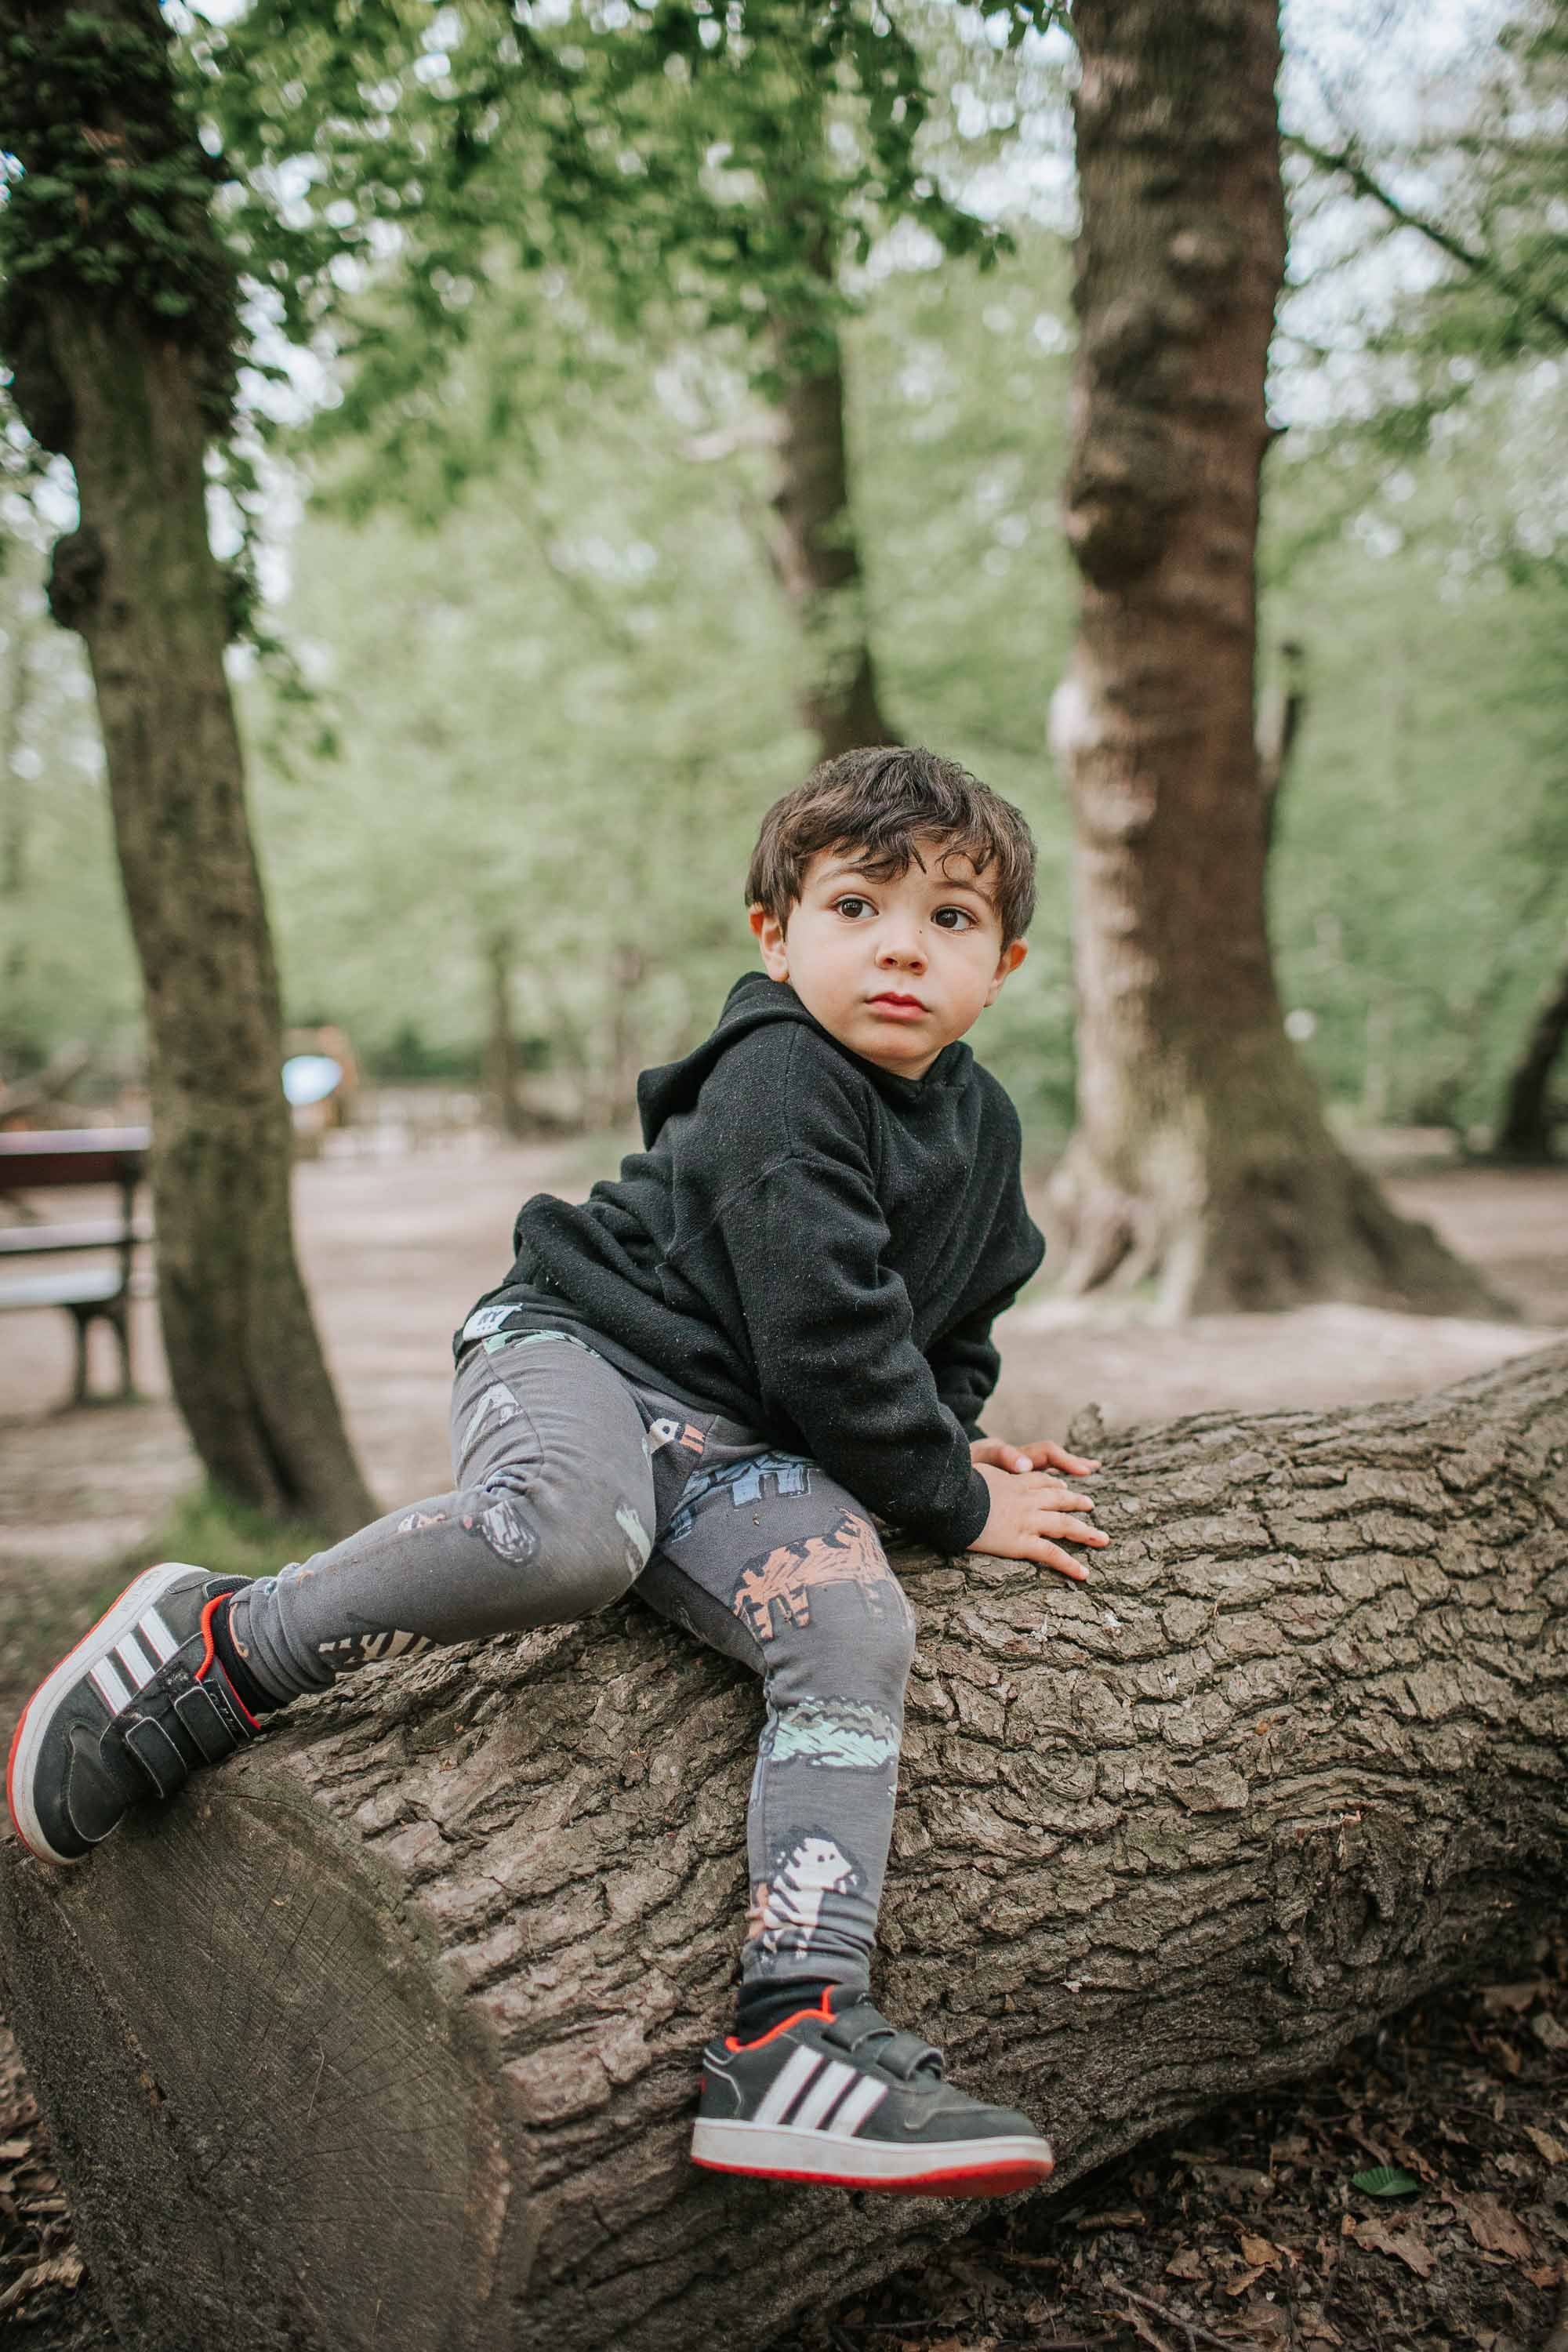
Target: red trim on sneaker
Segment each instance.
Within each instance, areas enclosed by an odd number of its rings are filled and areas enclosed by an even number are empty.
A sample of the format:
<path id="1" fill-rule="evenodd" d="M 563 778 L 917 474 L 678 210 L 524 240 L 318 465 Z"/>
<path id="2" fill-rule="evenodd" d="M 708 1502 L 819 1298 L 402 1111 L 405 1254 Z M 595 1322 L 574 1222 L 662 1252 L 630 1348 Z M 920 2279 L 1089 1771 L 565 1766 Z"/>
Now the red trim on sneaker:
<path id="1" fill-rule="evenodd" d="M 1054 2168 L 1050 2162 L 1010 2160 L 998 2164 L 942 2169 L 898 2179 L 859 2177 L 843 2173 L 779 2168 L 717 2163 L 708 2158 L 695 2158 L 691 2160 L 700 2168 L 747 2177 L 898 2195 L 973 2199 L 1006 2195 L 1035 2188 L 1049 2177 Z"/>
<path id="2" fill-rule="evenodd" d="M 752 2042 L 743 2043 L 734 2036 L 727 2037 L 724 2045 L 727 2050 L 737 2051 L 742 2048 L 753 2049 L 763 2046 L 804 2018 L 824 2018 L 831 2020 L 834 2014 L 830 2003 L 833 1988 L 829 1987 L 824 1991 L 820 2003 L 794 2012 L 767 2032 Z"/>
<path id="3" fill-rule="evenodd" d="M 214 1595 L 203 1610 L 200 1625 L 205 1643 L 204 1658 L 192 1677 L 199 1683 L 206 1676 L 216 1659 L 216 1644 L 212 1628 L 212 1620 L 216 1611 L 235 1597 L 231 1591 Z M 260 1722 L 248 1710 L 219 1661 L 218 1671 L 236 1706 L 253 1729 L 260 1731 Z"/>

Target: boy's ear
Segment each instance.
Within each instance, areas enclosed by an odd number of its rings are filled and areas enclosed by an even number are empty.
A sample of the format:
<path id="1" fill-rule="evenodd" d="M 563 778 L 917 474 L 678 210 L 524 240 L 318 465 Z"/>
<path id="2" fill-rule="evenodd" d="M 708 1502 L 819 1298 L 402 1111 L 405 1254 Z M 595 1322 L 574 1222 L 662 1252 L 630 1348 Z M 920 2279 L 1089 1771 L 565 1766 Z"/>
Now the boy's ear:
<path id="1" fill-rule="evenodd" d="M 994 1002 L 1006 978 L 1020 966 L 1028 952 L 1027 944 L 1024 940 L 1015 940 L 1004 950 L 996 972 L 986 995 L 984 1004 L 987 1007 Z"/>
<path id="2" fill-rule="evenodd" d="M 761 947 L 764 965 L 769 976 L 778 982 L 787 982 L 789 976 L 784 926 L 762 903 L 756 903 L 749 909 L 748 921 Z"/>

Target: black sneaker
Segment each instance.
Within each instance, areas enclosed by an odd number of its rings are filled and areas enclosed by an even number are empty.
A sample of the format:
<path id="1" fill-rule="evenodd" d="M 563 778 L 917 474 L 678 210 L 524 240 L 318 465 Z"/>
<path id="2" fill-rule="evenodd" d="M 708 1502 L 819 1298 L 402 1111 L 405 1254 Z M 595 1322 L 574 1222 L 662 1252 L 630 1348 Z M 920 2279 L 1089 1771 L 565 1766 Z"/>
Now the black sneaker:
<path id="1" fill-rule="evenodd" d="M 1039 2185 L 1054 2169 L 1051 2147 L 1023 2114 L 985 2105 L 945 2084 L 941 2054 L 914 2035 L 895 2030 L 864 1997 L 840 1990 L 822 2007 L 800 2011 L 753 2043 L 711 2043 L 704 2053 L 702 2095 L 691 2147 L 696 2164 L 726 2172 L 904 2194 L 960 2198 L 999 2195 Z"/>
<path id="2" fill-rule="evenodd" d="M 58 1864 L 80 1860 L 110 1832 L 131 1804 L 175 1792 L 195 1767 L 218 1761 L 252 1739 L 259 1729 L 215 1658 L 210 1617 L 220 1598 L 245 1585 L 245 1578 L 214 1576 L 188 1564 L 166 1562 L 140 1575 L 34 1693 L 21 1715 L 11 1747 L 6 1792 L 13 1822 L 23 1843 L 40 1859 Z"/>

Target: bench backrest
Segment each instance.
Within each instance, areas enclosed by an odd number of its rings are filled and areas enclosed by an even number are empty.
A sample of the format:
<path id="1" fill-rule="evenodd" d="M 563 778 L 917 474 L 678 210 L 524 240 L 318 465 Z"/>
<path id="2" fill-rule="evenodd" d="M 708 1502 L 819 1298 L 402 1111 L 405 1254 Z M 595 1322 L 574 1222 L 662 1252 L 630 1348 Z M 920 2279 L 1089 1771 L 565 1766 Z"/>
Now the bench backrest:
<path id="1" fill-rule="evenodd" d="M 0 1134 L 0 1192 L 26 1192 L 49 1187 L 110 1182 L 125 1187 L 136 1185 L 144 1175 L 151 1132 L 144 1128 L 43 1131 Z"/>

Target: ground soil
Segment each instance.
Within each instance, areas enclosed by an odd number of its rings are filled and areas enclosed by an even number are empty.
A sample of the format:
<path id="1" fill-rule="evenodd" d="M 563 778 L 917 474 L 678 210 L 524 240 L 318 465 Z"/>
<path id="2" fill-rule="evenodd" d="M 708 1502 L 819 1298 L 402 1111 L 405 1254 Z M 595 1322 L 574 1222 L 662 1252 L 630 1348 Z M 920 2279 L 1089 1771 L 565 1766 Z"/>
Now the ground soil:
<path id="1" fill-rule="evenodd" d="M 996 2209 L 960 2256 L 818 2317 L 778 2352 L 920 2346 L 922 2352 L 1077 2352 L 1077 2347 L 1342 2346 L 1376 2352 L 1478 2345 L 1483 2352 L 1542 2352 L 1568 2259 L 1568 1959 L 1553 1943 L 1511 1985 L 1466 1989 L 1420 2005 L 1313 2083 L 1232 2105 L 1075 2187 L 1064 2203 L 1039 2197 Z M 998 1326 L 1006 1369 L 987 1426 L 1006 1438 L 1060 1435 L 1092 1405 L 1115 1428 L 1226 1406 L 1256 1410 L 1347 1403 L 1442 1386 L 1568 1330 L 1568 1173 L 1436 1166 L 1387 1176 L 1397 1206 L 1431 1223 L 1518 1309 L 1518 1320 L 1471 1322 L 1328 1307 L 1152 1328 L 1141 1300 L 1067 1305 L 1037 1285 Z M 447 1484 L 445 1412 L 451 1327 L 505 1268 L 510 1217 L 530 1191 L 580 1192 L 614 1160 L 604 1141 L 531 1150 L 460 1135 L 408 1156 L 354 1147 L 300 1170 L 300 1246 L 355 1442 L 373 1486 L 390 1507 Z M 0 1723 L 116 1587 L 120 1570 L 195 1479 L 195 1464 L 162 1375 L 153 1308 L 142 1305 L 135 1331 L 140 1401 L 67 1412 L 71 1339 L 62 1315 L 6 1315 L 0 1328 Z M 0 2027 L 0 2318 L 19 2347 L 92 2352 L 113 2342 L 74 2248 L 71 2215 L 18 2062 Z M 1381 2198 L 1353 2180 L 1376 2165 L 1396 2166 L 1415 2186 Z"/>

